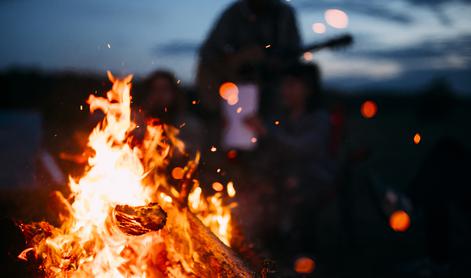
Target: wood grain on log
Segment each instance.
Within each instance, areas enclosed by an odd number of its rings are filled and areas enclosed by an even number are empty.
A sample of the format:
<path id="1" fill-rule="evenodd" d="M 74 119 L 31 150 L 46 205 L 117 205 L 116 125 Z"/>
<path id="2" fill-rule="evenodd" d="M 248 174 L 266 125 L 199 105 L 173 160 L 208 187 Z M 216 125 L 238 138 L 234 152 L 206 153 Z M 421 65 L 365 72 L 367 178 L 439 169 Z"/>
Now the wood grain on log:
<path id="1" fill-rule="evenodd" d="M 172 241 L 168 245 L 172 245 L 176 252 L 182 256 L 188 258 L 192 258 L 191 271 L 198 277 L 255 277 L 256 275 L 244 261 L 239 258 L 235 252 L 221 241 L 192 213 L 186 208 L 181 208 L 173 207 L 165 208 L 169 216 L 168 221 L 163 230 L 166 234 L 166 240 Z"/>
<path id="2" fill-rule="evenodd" d="M 163 228 L 166 222 L 167 216 L 166 212 L 161 208 L 159 204 L 155 203 L 149 203 L 149 205 L 141 206 L 118 205 L 113 209 L 113 214 L 115 222 L 118 228 L 125 233 L 131 235 L 141 235 L 150 232 L 159 230 Z"/>

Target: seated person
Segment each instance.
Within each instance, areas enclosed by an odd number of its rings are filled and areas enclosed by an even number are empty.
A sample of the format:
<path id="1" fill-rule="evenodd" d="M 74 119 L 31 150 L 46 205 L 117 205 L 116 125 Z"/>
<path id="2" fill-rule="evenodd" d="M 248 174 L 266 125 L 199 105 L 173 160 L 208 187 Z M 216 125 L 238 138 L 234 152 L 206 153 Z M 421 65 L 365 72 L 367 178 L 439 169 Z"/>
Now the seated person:
<path id="1" fill-rule="evenodd" d="M 277 175 L 279 200 L 280 213 L 285 215 L 281 229 L 290 237 L 286 242 L 293 248 L 297 248 L 292 252 L 304 252 L 312 255 L 314 234 L 313 216 L 326 199 L 326 195 L 332 192 L 335 173 L 335 164 L 330 154 L 329 150 L 331 127 L 329 113 L 321 107 L 320 75 L 318 67 L 314 65 L 295 65 L 285 72 L 281 81 L 280 90 L 280 112 L 272 114 L 270 121 L 265 124 L 259 117 L 255 116 L 248 118 L 245 123 L 257 133 L 261 142 L 261 146 L 269 157 L 270 165 L 268 170 L 270 176 Z M 298 248 L 302 246 L 302 251 Z"/>
<path id="2" fill-rule="evenodd" d="M 186 98 L 184 94 L 178 86 L 175 76 L 170 72 L 161 70 L 157 70 L 150 75 L 145 82 L 144 86 L 145 92 L 145 98 L 142 107 L 147 116 L 160 119 L 163 123 L 171 125 L 179 129 L 180 132 L 178 137 L 183 141 L 188 152 L 193 153 L 201 147 L 202 141 L 202 126 L 199 120 L 187 111 L 186 102 Z"/>

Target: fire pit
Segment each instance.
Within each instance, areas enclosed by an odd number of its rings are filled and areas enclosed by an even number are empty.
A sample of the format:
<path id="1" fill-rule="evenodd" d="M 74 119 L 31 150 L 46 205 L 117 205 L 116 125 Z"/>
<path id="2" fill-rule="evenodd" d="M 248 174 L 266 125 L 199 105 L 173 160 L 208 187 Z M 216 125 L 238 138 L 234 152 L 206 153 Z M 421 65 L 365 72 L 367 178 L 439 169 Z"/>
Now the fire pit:
<path id="1" fill-rule="evenodd" d="M 54 192 L 54 201 L 59 204 L 58 212 L 61 225 L 57 228 L 46 222 L 19 224 L 29 247 L 20 254 L 19 258 L 38 264 L 40 273 L 45 276 L 64 277 L 96 276 L 101 277 L 252 277 L 253 273 L 231 248 L 231 209 L 236 204 L 230 199 L 236 194 L 231 182 L 225 190 L 208 197 L 204 196 L 198 181 L 193 175 L 199 161 L 199 154 L 183 168 L 179 185 L 172 186 L 163 170 L 168 166 L 168 158 L 175 153 L 184 151 L 184 144 L 177 139 L 178 130 L 154 120 L 148 121 L 145 138 L 137 143 L 132 134 L 138 127 L 131 119 L 131 75 L 119 80 L 108 71 L 108 76 L 113 85 L 104 98 L 90 95 L 88 102 L 91 111 L 101 110 L 106 115 L 90 134 L 88 144 L 92 154 L 88 159 L 88 166 L 82 177 L 69 181 L 70 195 L 65 197 L 59 192 Z"/>

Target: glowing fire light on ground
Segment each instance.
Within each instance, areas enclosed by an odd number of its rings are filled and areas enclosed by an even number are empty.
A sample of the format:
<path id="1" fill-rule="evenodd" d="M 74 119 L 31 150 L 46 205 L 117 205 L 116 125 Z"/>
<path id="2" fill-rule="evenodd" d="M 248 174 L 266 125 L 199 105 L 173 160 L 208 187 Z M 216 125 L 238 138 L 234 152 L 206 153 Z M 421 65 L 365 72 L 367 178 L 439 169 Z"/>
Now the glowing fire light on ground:
<path id="1" fill-rule="evenodd" d="M 410 218 L 408 214 L 404 211 L 403 210 L 399 210 L 392 213 L 389 220 L 390 227 L 395 231 L 398 232 L 405 232 L 410 226 Z"/>
<path id="2" fill-rule="evenodd" d="M 160 277 L 164 276 L 179 277 L 191 276 L 193 266 L 197 260 L 190 244 L 185 254 L 177 252 L 179 242 L 168 237 L 169 231 L 160 230 L 148 232 L 135 236 L 121 230 L 116 215 L 132 207 L 139 209 L 155 203 L 170 211 L 175 204 L 181 202 L 182 193 L 172 186 L 161 169 L 167 166 L 167 159 L 175 152 L 183 152 L 184 144 L 176 138 L 178 129 L 161 124 L 155 120 L 149 121 L 144 141 L 138 145 L 133 144 L 132 132 L 136 127 L 131 118 L 131 75 L 119 80 L 108 72 L 108 76 L 113 85 L 111 90 L 107 92 L 106 97 L 98 97 L 92 94 L 88 100 L 91 112 L 99 110 L 105 112 L 105 119 L 89 134 L 88 145 L 94 153 L 88 160 L 88 166 L 83 176 L 76 179 L 71 178 L 69 184 L 71 195 L 65 199 L 60 192 L 56 194 L 61 201 L 64 209 L 59 216 L 62 223 L 60 227 L 56 228 L 45 222 L 19 225 L 25 234 L 34 234 L 29 241 L 30 247 L 21 253 L 18 257 L 26 260 L 33 258 L 41 262 L 41 269 L 46 276 L 61 277 Z M 205 197 L 197 180 L 192 179 L 192 188 L 187 201 L 189 209 L 223 242 L 229 246 L 231 238 L 231 210 L 236 204 L 228 201 L 236 194 L 232 184 L 226 195 L 222 189 L 213 196 Z M 190 161 L 187 166 L 173 168 L 172 175 L 175 180 L 188 178 L 189 169 L 200 160 L 198 154 L 194 161 Z M 177 214 L 173 216 L 178 219 L 175 223 L 182 225 L 187 218 Z M 185 234 L 185 239 L 191 241 L 191 235 Z"/>

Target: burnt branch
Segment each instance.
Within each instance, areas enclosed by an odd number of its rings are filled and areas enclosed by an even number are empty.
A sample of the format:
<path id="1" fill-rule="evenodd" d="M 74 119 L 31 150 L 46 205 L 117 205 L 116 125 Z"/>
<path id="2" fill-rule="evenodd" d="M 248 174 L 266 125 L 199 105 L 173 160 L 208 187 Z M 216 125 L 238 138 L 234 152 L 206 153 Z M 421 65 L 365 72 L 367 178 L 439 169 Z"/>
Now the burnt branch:
<path id="1" fill-rule="evenodd" d="M 113 213 L 114 219 L 117 226 L 121 231 L 129 235 L 133 235 L 135 236 L 162 229 L 166 223 L 167 217 L 167 213 L 156 203 L 150 203 L 147 205 L 141 206 L 118 205 L 114 208 Z"/>

